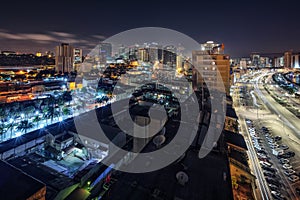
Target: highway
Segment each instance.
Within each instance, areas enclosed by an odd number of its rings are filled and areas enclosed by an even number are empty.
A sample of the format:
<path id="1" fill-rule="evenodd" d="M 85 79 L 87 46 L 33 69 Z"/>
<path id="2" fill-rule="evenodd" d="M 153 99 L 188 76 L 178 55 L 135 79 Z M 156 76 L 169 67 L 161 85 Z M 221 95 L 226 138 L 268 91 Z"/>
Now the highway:
<path id="1" fill-rule="evenodd" d="M 255 83 L 254 85 L 255 91 L 261 99 L 271 112 L 276 114 L 285 124 L 287 126 L 293 130 L 294 130 L 295 134 L 294 136 L 299 139 L 300 139 L 300 120 L 293 114 L 281 105 L 274 100 L 264 89 L 261 89 L 261 85 L 260 85 L 262 77 L 263 77 L 270 74 L 265 73 L 255 78 Z"/>
<path id="2" fill-rule="evenodd" d="M 247 92 L 248 91 L 252 97 L 252 101 L 250 105 L 236 107 L 239 118 L 241 129 L 244 134 L 246 143 L 249 150 L 248 152 L 250 161 L 250 166 L 258 180 L 258 186 L 260 191 L 260 195 L 256 190 L 256 199 L 274 199 L 269 195 L 268 197 L 268 184 L 266 184 L 262 170 L 257 160 L 258 160 L 256 153 L 250 138 L 249 133 L 244 120 L 246 118 L 252 119 L 258 129 L 264 126 L 268 127 L 274 135 L 280 135 L 282 138 L 282 144 L 286 144 L 291 148 L 288 150 L 294 151 L 297 155 L 289 160 L 297 174 L 300 167 L 300 154 L 299 150 L 300 140 L 300 120 L 296 116 L 273 99 L 271 95 L 264 89 L 262 80 L 265 75 L 269 77 L 275 72 L 265 72 L 252 77 L 252 85 L 248 83 L 242 84 L 248 86 Z M 276 157 L 272 155 L 272 151 L 268 144 L 265 143 L 265 147 L 275 167 L 278 171 L 277 175 L 279 176 L 281 181 L 284 185 L 282 189 L 283 194 L 287 195 L 288 199 L 299 199 L 299 196 L 295 192 L 295 188 L 300 186 L 299 181 L 295 183 L 291 183 L 283 172 L 282 166 Z M 235 101 L 239 101 L 239 97 L 235 97 Z"/>

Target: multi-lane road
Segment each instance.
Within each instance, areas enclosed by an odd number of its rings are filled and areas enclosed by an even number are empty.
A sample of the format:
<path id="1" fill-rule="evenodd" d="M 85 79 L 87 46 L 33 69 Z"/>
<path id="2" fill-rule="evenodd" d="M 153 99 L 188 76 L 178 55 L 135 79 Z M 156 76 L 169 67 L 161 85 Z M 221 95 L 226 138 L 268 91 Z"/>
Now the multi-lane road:
<path id="1" fill-rule="evenodd" d="M 257 178 L 258 189 L 255 194 L 256 199 L 273 199 L 272 195 L 270 195 L 270 190 L 263 174 L 263 171 L 261 167 L 254 147 L 245 122 L 245 118 L 252 119 L 257 129 L 261 128 L 263 126 L 268 127 L 273 134 L 274 135 L 278 135 L 282 137 L 281 143 L 288 145 L 290 150 L 296 153 L 295 157 L 290 159 L 290 162 L 294 169 L 298 174 L 300 170 L 300 164 L 299 160 L 300 151 L 299 146 L 300 148 L 300 120 L 293 114 L 273 99 L 265 90 L 263 86 L 263 76 L 271 76 L 272 72 L 264 72 L 262 73 L 258 73 L 250 78 L 253 80 L 250 83 L 240 84 L 240 86 L 246 86 L 248 92 L 252 98 L 252 105 L 245 105 L 238 103 L 240 100 L 238 95 L 234 95 L 235 105 L 239 105 L 236 109 L 239 119 L 242 133 L 243 133 L 249 150 L 248 152 L 250 160 L 250 166 L 254 174 Z M 285 188 L 282 193 L 289 199 L 299 199 L 300 197 L 295 191 L 295 187 L 300 187 L 300 182 L 292 183 L 284 173 L 282 166 L 274 155 L 272 155 L 272 149 L 265 142 L 264 145 L 267 152 L 268 152 L 274 168 L 276 168 L 281 182 Z"/>

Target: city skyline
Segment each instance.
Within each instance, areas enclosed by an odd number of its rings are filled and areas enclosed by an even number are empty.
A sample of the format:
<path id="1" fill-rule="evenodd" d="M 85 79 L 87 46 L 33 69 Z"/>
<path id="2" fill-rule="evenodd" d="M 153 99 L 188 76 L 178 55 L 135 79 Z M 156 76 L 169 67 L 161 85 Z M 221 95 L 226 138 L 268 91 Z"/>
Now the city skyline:
<path id="1" fill-rule="evenodd" d="M 0 193 L 3 200 L 23 199 L 32 200 L 129 200 L 140 199 L 163 200 L 242 200 L 299 200 L 300 193 L 300 47 L 297 4 L 292 2 L 229 1 L 112 1 L 30 1 L 1 3 L 0 23 Z"/>

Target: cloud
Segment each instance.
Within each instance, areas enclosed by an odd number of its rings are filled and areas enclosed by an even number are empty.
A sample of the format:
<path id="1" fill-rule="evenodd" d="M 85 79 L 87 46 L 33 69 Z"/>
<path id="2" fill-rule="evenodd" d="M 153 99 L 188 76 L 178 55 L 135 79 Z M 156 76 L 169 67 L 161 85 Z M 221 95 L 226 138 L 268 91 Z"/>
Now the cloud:
<path id="1" fill-rule="evenodd" d="M 26 39 L 32 40 L 43 41 L 56 41 L 57 39 L 49 35 L 45 34 L 40 34 L 30 33 L 28 34 L 19 34 L 21 35 Z"/>
<path id="2" fill-rule="evenodd" d="M 5 39 L 20 40 L 25 39 L 23 37 L 17 34 L 13 34 L 5 32 L 0 32 L 0 38 Z"/>
<path id="3" fill-rule="evenodd" d="M 45 49 L 50 47 L 52 48 L 59 43 L 69 43 L 76 47 L 81 48 L 85 50 L 89 50 L 95 47 L 102 40 L 106 39 L 106 37 L 100 34 L 94 35 L 82 35 L 64 32 L 50 31 L 45 32 L 41 33 L 14 33 L 11 31 L 3 29 L 0 29 L 0 40 L 2 44 L 7 44 L 3 46 L 6 48 L 13 47 L 16 49 L 20 48 L 24 49 L 24 45 L 30 48 L 30 49 L 34 49 L 38 48 L 39 50 L 43 45 Z"/>
<path id="4" fill-rule="evenodd" d="M 50 34 L 61 37 L 71 38 L 75 38 L 77 36 L 74 34 L 64 32 L 60 32 L 52 31 L 48 33 L 50 33 Z"/>
<path id="5" fill-rule="evenodd" d="M 106 39 L 106 37 L 102 35 L 92 35 L 93 38 L 102 40 Z"/>

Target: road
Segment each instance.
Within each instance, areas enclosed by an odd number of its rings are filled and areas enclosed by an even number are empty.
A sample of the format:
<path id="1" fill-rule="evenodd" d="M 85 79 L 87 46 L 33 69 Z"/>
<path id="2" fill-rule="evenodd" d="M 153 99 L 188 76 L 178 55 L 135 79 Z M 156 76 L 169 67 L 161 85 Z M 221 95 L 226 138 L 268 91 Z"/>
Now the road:
<path id="1" fill-rule="evenodd" d="M 282 143 L 286 144 L 290 147 L 289 150 L 295 151 L 296 156 L 290 159 L 290 162 L 296 172 L 299 173 L 300 165 L 299 149 L 300 143 L 300 132 L 299 134 L 300 126 L 300 120 L 293 114 L 273 99 L 265 90 L 263 86 L 262 78 L 267 75 L 270 77 L 271 73 L 262 73 L 252 78 L 253 85 L 246 84 L 249 92 L 253 87 L 257 98 L 254 97 L 254 93 L 252 91 L 252 105 L 240 106 L 236 108 L 239 118 L 242 130 L 245 135 L 245 139 L 249 149 L 249 157 L 251 161 L 251 166 L 254 173 L 256 175 L 259 182 L 260 196 L 257 194 L 258 199 L 262 199 L 266 198 L 266 192 L 264 188 L 264 181 L 261 177 L 261 168 L 257 162 L 256 151 L 253 152 L 253 146 L 245 125 L 244 118 L 248 118 L 254 120 L 258 130 L 262 126 L 268 127 L 274 135 L 278 135 L 282 137 Z M 294 189 L 300 186 L 300 182 L 293 183 L 288 180 L 281 165 L 276 157 L 272 155 L 270 147 L 265 144 L 265 148 L 272 160 L 274 167 L 278 169 L 278 173 L 277 173 L 286 189 L 281 192 L 290 199 L 299 199 Z M 253 103 L 261 105 L 259 109 Z M 238 97 L 235 96 L 235 101 L 239 101 Z M 256 167 L 252 165 L 257 165 Z"/>

